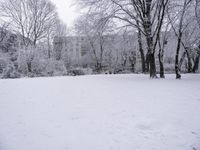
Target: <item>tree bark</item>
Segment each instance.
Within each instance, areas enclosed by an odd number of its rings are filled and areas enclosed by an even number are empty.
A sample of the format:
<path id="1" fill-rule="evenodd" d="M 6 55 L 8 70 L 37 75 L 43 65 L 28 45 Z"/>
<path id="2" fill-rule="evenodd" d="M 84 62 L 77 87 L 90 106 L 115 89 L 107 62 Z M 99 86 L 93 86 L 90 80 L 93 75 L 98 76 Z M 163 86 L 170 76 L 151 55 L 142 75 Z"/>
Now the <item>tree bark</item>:
<path id="1" fill-rule="evenodd" d="M 164 65 L 163 60 L 164 62 L 163 57 L 163 51 L 160 47 L 158 56 L 159 60 L 160 70 L 160 78 L 165 78 L 164 71 Z"/>
<path id="2" fill-rule="evenodd" d="M 180 69 L 179 62 L 179 57 L 180 49 L 181 39 L 181 35 L 178 39 L 177 49 L 176 50 L 175 63 L 175 67 L 176 79 L 181 79 Z"/>
<path id="3" fill-rule="evenodd" d="M 157 78 L 156 71 L 155 58 L 153 50 L 153 38 L 151 36 L 147 36 L 146 41 L 147 39 L 148 50 L 147 57 L 148 61 L 147 59 L 147 65 L 148 67 L 146 68 L 149 68 L 150 76 L 150 78 Z"/>
<path id="4" fill-rule="evenodd" d="M 149 67 L 150 65 L 149 56 L 147 52 L 146 56 L 145 67 L 145 71 L 149 73 L 150 68 Z"/>
<path id="5" fill-rule="evenodd" d="M 141 31 L 138 27 L 138 40 L 139 50 L 141 57 L 142 72 L 143 73 L 147 72 L 146 71 L 145 62 L 145 58 L 144 51 L 142 45 L 142 36 Z M 139 28 L 139 22 L 137 19 L 137 24 Z"/>
<path id="6" fill-rule="evenodd" d="M 194 66 L 192 70 L 193 73 L 196 73 L 197 69 L 198 71 L 199 65 L 200 55 L 199 55 L 195 58 L 194 65 Z"/>
<path id="7" fill-rule="evenodd" d="M 192 71 L 192 64 L 191 57 L 189 53 L 188 48 L 186 48 L 186 52 L 188 61 L 188 73 L 191 73 Z"/>
<path id="8" fill-rule="evenodd" d="M 175 60 L 175 67 L 176 79 L 181 79 L 180 67 L 181 67 L 179 63 L 179 56 L 181 45 L 182 36 L 183 32 L 184 28 L 183 30 L 184 17 L 186 10 L 187 6 L 191 1 L 192 0 L 186 1 L 188 0 L 184 0 L 184 4 L 180 18 L 179 24 L 178 27 L 178 33 L 176 33 L 176 31 L 172 23 L 172 27 L 175 33 L 178 38 L 176 51 Z M 169 17 L 170 21 L 171 21 L 171 20 Z"/>
<path id="9" fill-rule="evenodd" d="M 160 72 L 160 78 L 165 78 L 164 71 L 164 57 L 163 59 L 164 55 L 164 50 L 166 43 L 166 35 L 164 35 L 163 43 L 161 46 L 161 39 L 159 34 L 158 40 L 159 52 L 158 56 L 159 60 Z"/>
<path id="10" fill-rule="evenodd" d="M 155 59 L 153 47 L 153 41 L 152 30 L 151 15 L 151 6 L 152 0 L 146 0 L 146 15 L 144 25 L 146 34 L 146 38 L 148 50 L 148 53 L 147 53 L 149 61 L 150 74 L 150 78 L 157 78 L 156 71 Z"/>

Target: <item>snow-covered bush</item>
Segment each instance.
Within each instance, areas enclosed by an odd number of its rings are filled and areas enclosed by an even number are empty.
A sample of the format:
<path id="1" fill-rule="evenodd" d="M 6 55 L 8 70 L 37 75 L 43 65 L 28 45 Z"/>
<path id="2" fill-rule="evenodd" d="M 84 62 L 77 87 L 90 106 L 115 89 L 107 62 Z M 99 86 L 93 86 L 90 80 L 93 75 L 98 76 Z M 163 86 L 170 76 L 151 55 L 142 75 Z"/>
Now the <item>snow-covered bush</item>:
<path id="1" fill-rule="evenodd" d="M 83 69 L 81 68 L 72 68 L 74 69 L 70 69 L 68 72 L 68 75 L 73 76 L 85 75 L 85 73 Z"/>
<path id="2" fill-rule="evenodd" d="M 67 75 L 67 71 L 63 62 L 64 61 L 51 60 L 52 59 L 48 60 L 48 61 L 45 72 L 46 72 L 47 76 L 60 76 Z"/>
<path id="3" fill-rule="evenodd" d="M 17 59 L 18 65 L 18 70 L 21 74 L 26 75 L 28 74 L 28 68 L 27 59 L 26 52 L 24 51 L 19 51 L 18 60 Z"/>
<path id="4" fill-rule="evenodd" d="M 7 67 L 7 63 L 8 64 L 6 59 L 0 59 L 0 74 L 2 74 L 4 69 Z"/>
<path id="5" fill-rule="evenodd" d="M 16 78 L 20 78 L 21 77 L 20 73 L 16 71 L 15 66 L 11 63 L 9 63 L 5 69 L 3 71 L 2 78 L 6 78 L 5 79 L 9 78 L 13 79 Z"/>
<path id="6" fill-rule="evenodd" d="M 93 74 L 93 70 L 90 68 L 72 68 L 68 70 L 68 74 L 69 76 L 73 76 L 86 75 Z"/>
<path id="7" fill-rule="evenodd" d="M 85 75 L 88 75 L 93 74 L 93 69 L 88 67 L 89 68 L 84 68 L 82 69 Z"/>
<path id="8" fill-rule="evenodd" d="M 40 57 L 36 57 L 32 60 L 31 65 L 32 70 L 31 73 L 35 76 L 45 76 L 46 74 L 46 69 L 48 62 L 47 60 L 39 58 Z"/>

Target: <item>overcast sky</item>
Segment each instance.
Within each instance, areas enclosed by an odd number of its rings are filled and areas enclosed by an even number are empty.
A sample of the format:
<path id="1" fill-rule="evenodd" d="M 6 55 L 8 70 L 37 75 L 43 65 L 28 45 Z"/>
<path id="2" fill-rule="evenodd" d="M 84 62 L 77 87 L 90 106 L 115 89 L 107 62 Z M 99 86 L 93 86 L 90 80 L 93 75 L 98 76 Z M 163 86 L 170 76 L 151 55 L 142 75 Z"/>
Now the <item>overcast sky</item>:
<path id="1" fill-rule="evenodd" d="M 75 0 L 52 0 L 53 3 L 56 4 L 57 9 L 61 20 L 65 23 L 68 25 L 66 26 L 71 26 L 73 25 L 73 21 L 77 18 L 79 13 L 77 11 L 76 5 L 75 7 L 74 4 Z"/>

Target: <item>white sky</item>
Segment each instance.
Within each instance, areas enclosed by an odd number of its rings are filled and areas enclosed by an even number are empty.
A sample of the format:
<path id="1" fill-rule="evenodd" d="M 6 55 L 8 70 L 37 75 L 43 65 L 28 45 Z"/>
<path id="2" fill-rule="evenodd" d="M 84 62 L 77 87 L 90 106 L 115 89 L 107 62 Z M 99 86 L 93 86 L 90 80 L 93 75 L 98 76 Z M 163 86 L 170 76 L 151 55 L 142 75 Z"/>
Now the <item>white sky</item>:
<path id="1" fill-rule="evenodd" d="M 65 23 L 66 23 L 68 27 L 70 27 L 74 24 L 73 23 L 78 16 L 79 13 L 77 11 L 76 5 L 75 7 L 74 4 L 75 0 L 50 0 L 55 4 L 56 4 L 57 9 L 59 14 L 60 19 Z"/>

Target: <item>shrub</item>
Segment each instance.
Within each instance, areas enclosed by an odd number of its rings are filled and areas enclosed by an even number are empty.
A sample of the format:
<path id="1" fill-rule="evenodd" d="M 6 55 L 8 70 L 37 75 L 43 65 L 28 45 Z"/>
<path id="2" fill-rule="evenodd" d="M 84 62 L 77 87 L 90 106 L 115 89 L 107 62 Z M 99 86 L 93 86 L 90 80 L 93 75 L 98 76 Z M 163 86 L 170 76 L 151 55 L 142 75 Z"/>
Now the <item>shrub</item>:
<path id="1" fill-rule="evenodd" d="M 38 76 L 45 76 L 46 73 L 45 72 L 47 65 L 48 61 L 44 59 L 41 59 L 37 57 L 35 57 L 31 63 L 31 74 L 32 72 L 31 77 Z"/>
<path id="2" fill-rule="evenodd" d="M 46 69 L 45 71 L 48 76 L 62 76 L 67 74 L 67 73 L 64 63 L 61 61 L 53 60 L 49 60 L 47 64 Z"/>
<path id="3" fill-rule="evenodd" d="M 4 69 L 7 67 L 7 60 L 1 59 L 0 60 L 0 74 L 2 74 Z"/>
<path id="4" fill-rule="evenodd" d="M 71 69 L 68 71 L 68 75 L 73 76 L 85 75 L 85 73 L 83 69 L 79 68 L 73 68 L 75 69 Z"/>
<path id="5" fill-rule="evenodd" d="M 19 72 L 17 72 L 13 64 L 10 63 L 3 71 L 3 73 L 2 78 L 6 79 L 9 78 L 13 79 L 16 78 L 20 78 L 21 76 Z"/>

